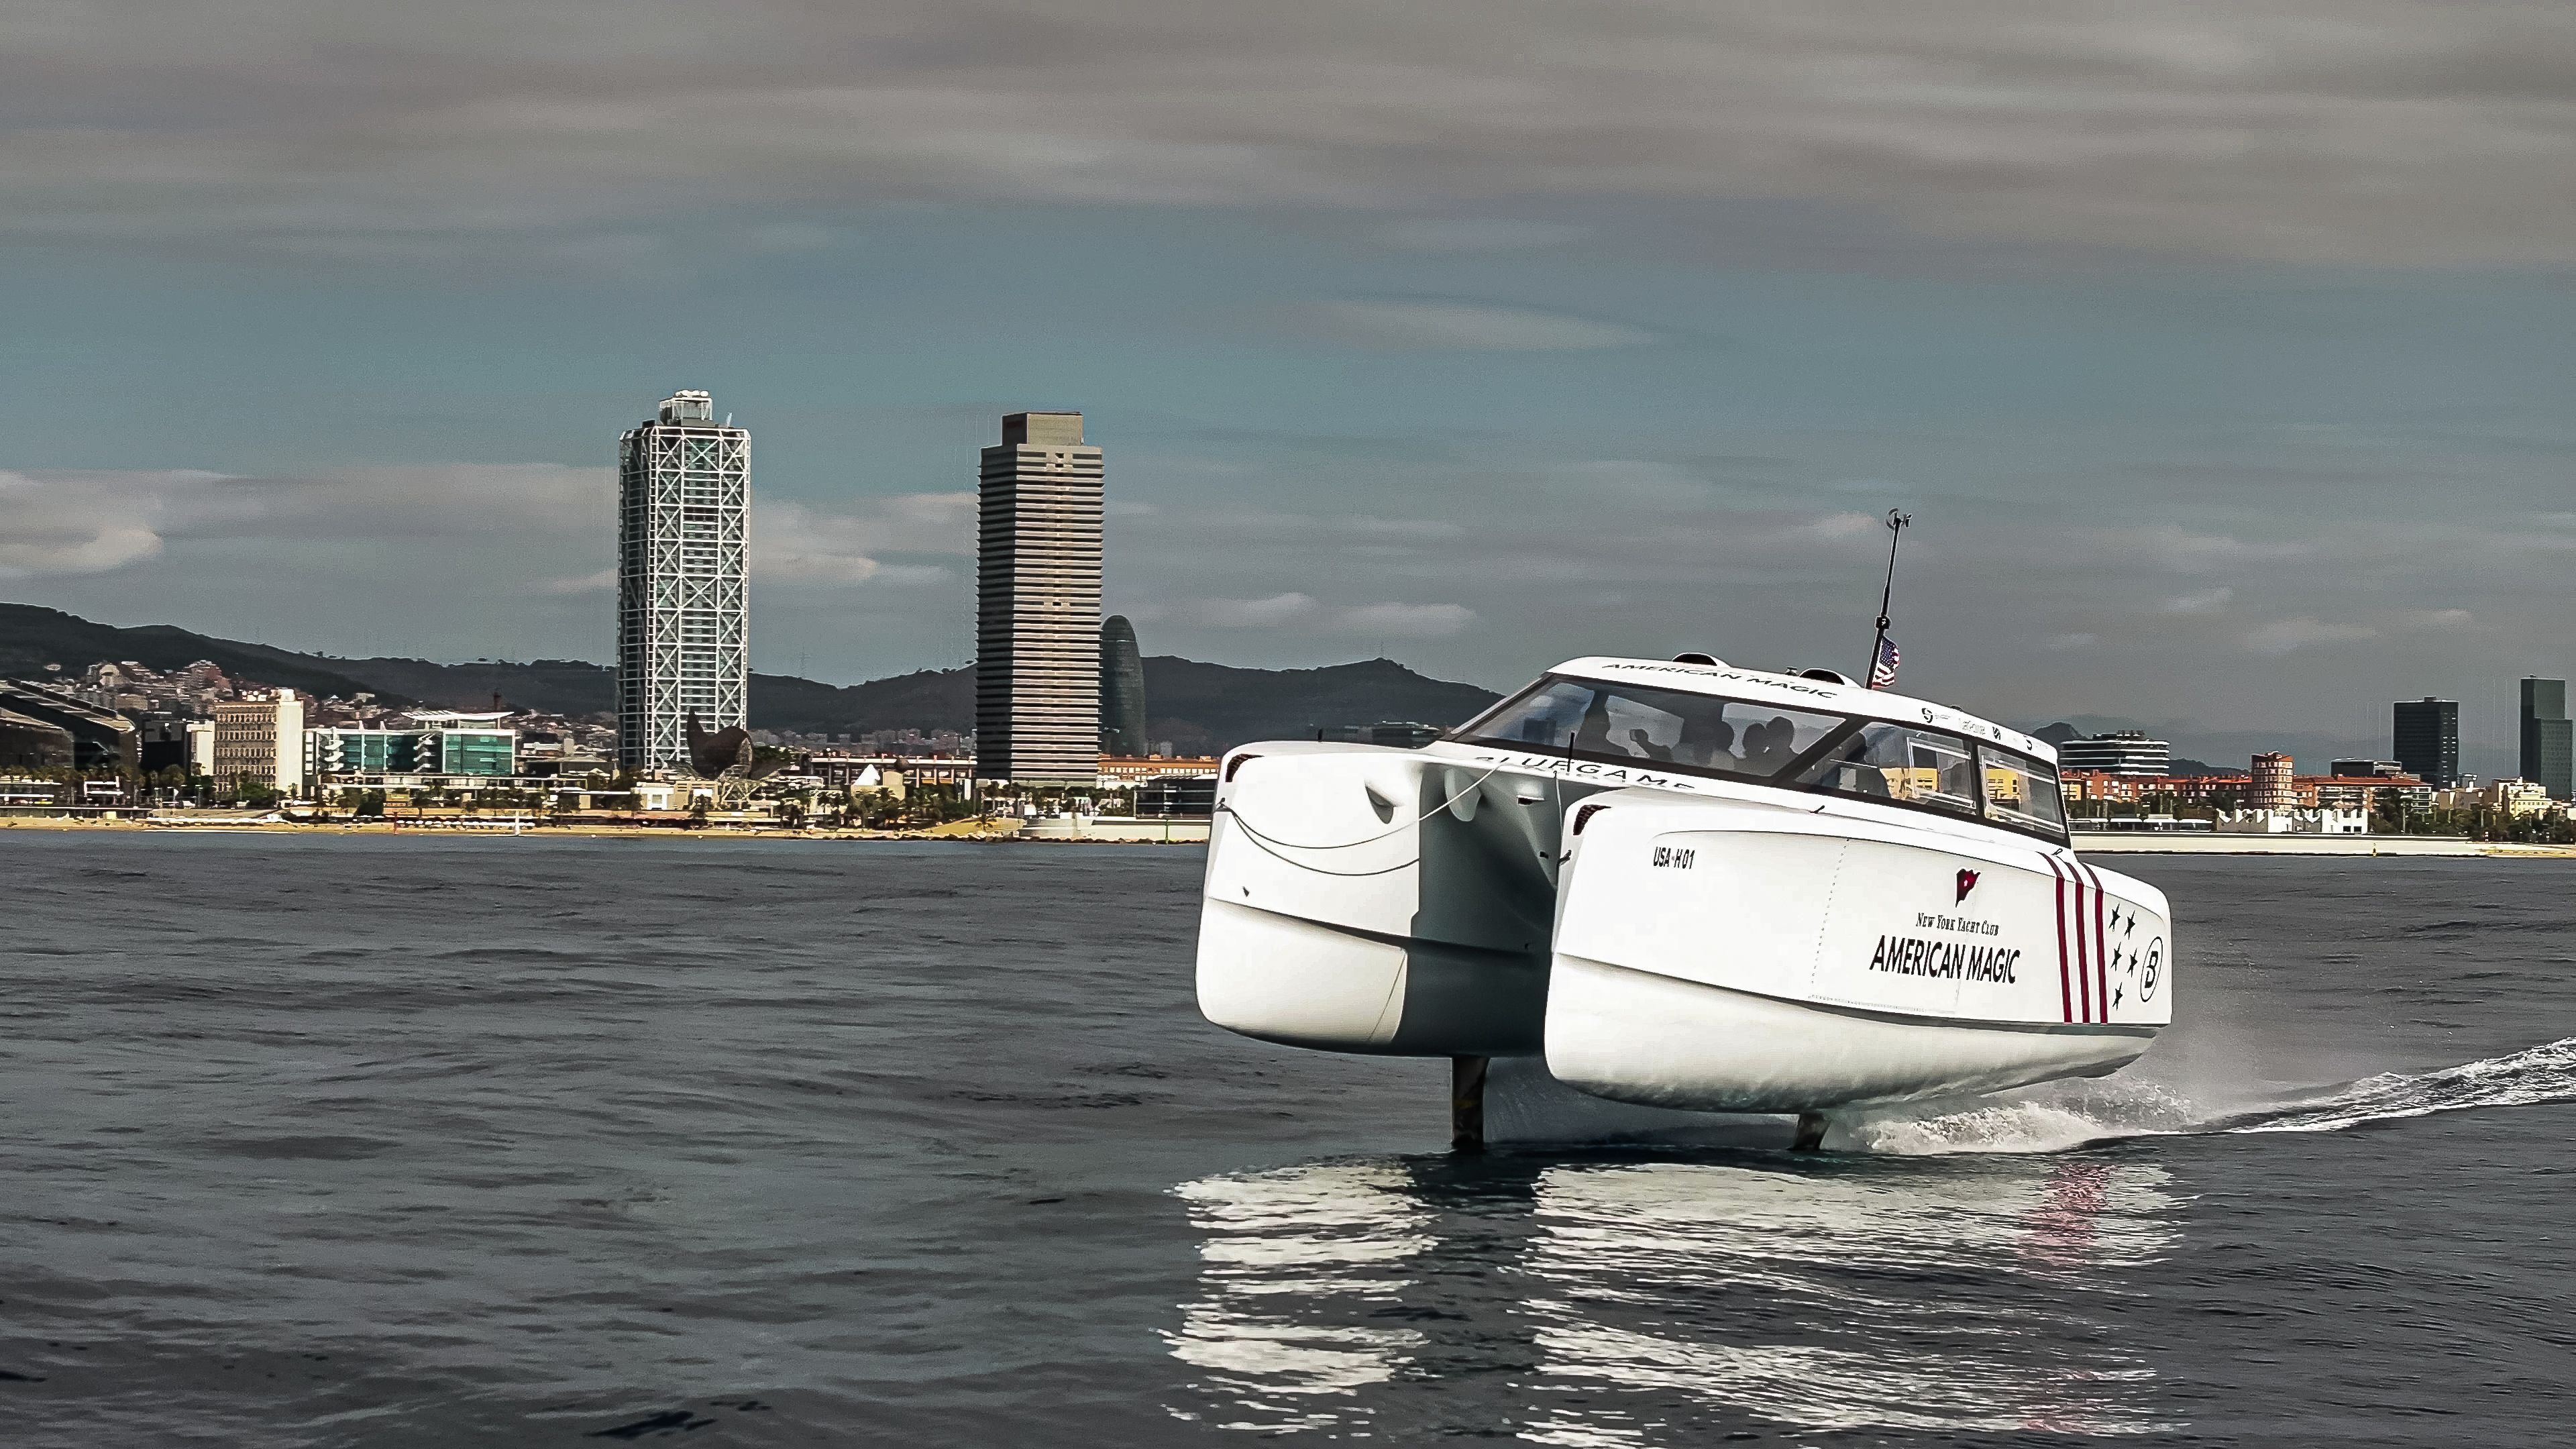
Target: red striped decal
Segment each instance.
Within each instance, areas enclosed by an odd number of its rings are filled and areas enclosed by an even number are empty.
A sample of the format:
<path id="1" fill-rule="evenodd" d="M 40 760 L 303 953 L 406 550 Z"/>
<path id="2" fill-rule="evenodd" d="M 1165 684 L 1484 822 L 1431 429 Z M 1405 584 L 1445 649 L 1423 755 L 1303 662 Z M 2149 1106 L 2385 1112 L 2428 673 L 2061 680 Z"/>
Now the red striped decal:
<path id="1" fill-rule="evenodd" d="M 2092 973 L 2085 909 L 2086 883 L 2081 865 L 2070 862 L 2075 881 L 2073 908 L 2073 931 L 2076 948 L 2076 969 L 2080 1020 L 2089 1023 L 2096 1019 L 2091 987 Z"/>
<path id="2" fill-rule="evenodd" d="M 2070 1023 L 2074 1022 L 2073 986 L 2068 957 L 2066 923 L 2066 877 L 2055 858 L 2048 858 L 2056 888 L 2055 920 L 2057 941 L 2057 956 L 2061 987 L 2062 1021 Z"/>
<path id="3" fill-rule="evenodd" d="M 2094 934 L 2093 958 L 2098 981 L 2095 999 L 2101 1014 L 2098 1019 L 2107 1023 L 2109 1019 L 2110 993 L 2108 970 L 2107 932 L 2104 916 L 2104 893 L 2098 872 L 2085 867 L 2094 885 L 2094 913 L 2092 927 Z"/>

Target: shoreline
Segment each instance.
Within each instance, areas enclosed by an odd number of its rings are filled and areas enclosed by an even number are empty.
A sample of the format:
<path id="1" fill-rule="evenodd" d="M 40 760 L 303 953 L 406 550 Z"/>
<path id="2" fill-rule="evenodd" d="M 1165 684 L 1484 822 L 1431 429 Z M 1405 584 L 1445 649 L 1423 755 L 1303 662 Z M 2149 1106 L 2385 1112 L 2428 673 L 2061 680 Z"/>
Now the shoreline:
<path id="1" fill-rule="evenodd" d="M 936 841 L 1029 842 L 1081 845 L 1205 845 L 1205 840 L 1173 840 L 1039 834 L 1014 829 L 974 829 L 971 821 L 913 831 L 842 830 L 712 825 L 694 828 L 678 825 L 529 824 L 520 830 L 503 823 L 460 824 L 444 821 L 302 823 L 248 819 L 165 821 L 47 817 L 0 818 L 0 832 L 21 829 L 50 833 L 115 833 L 180 837 L 205 834 L 253 834 L 322 837 L 530 838 L 816 840 L 868 843 Z"/>
<path id="2" fill-rule="evenodd" d="M 507 822 L 391 821 L 312 823 L 250 819 L 141 820 L 45 816 L 0 817 L 0 829 L 60 833 L 96 832 L 157 835 L 256 834 L 315 836 L 394 836 L 634 839 L 822 840 L 856 843 L 937 841 L 1006 842 L 1109 846 L 1205 846 L 1203 822 L 1173 822 L 1177 832 L 1196 832 L 1197 838 L 1167 838 L 1160 833 L 1079 834 L 1063 831 L 977 828 L 971 820 L 911 831 L 845 830 L 711 824 L 694 828 L 680 825 L 536 824 L 513 830 Z M 2239 836 L 2078 834 L 2073 837 L 2074 848 L 2083 855 L 2328 856 L 2361 860 L 2448 858 L 2576 859 L 2576 845 L 2528 844 L 2417 836 Z"/>

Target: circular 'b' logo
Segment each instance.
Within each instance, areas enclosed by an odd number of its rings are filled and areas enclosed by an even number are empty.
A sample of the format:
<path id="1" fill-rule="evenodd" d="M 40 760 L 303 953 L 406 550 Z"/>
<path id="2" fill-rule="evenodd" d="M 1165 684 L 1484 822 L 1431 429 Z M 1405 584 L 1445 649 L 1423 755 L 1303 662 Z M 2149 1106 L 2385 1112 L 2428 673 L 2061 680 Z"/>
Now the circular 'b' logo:
<path id="1" fill-rule="evenodd" d="M 2164 943 L 2160 936 L 2152 940 L 2145 953 L 2139 976 L 2139 991 L 2141 1000 L 2152 1000 L 2160 984 L 2163 963 Z"/>

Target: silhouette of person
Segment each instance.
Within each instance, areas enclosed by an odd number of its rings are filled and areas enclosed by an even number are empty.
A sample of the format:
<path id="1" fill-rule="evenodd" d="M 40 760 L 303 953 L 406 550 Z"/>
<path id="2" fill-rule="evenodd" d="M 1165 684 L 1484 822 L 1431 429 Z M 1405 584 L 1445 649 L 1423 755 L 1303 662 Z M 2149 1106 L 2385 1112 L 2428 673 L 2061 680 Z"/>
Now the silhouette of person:
<path id="1" fill-rule="evenodd" d="M 1788 765 L 1797 753 L 1795 742 L 1796 728 L 1785 716 L 1775 716 L 1768 721 L 1748 729 L 1745 768 L 1750 772 L 1767 775 L 1775 773 Z"/>
<path id="2" fill-rule="evenodd" d="M 1687 716 L 1669 758 L 1678 763 L 1733 770 L 1738 763 L 1731 752 L 1735 739 L 1735 730 L 1719 713 L 1712 712 Z"/>
<path id="3" fill-rule="evenodd" d="M 1603 691 L 1594 691 L 1590 704 L 1580 722 L 1572 744 L 1575 749 L 1607 753 L 1613 748 L 1609 734 L 1608 695 Z"/>

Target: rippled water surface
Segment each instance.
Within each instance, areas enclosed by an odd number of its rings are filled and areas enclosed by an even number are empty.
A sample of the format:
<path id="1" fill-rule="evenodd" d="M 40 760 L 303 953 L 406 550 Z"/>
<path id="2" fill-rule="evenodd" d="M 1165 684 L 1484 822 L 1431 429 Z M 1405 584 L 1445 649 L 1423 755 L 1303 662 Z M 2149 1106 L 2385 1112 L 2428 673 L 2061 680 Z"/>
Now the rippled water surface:
<path id="1" fill-rule="evenodd" d="M 1447 1156 L 1443 1064 L 1307 1055 L 1234 1039 L 1199 1022 L 1188 999 L 1196 851 L 817 843 L 124 837 L 0 834 L 6 1039 L 0 1043 L 0 1442 L 15 1444 L 1143 1444 L 1480 1436 L 1567 1445 L 2120 1442 L 2478 1444 L 2563 1441 L 2576 1325 L 2576 870 L 2556 862 L 2130 859 L 2178 908 L 2184 1019 L 2137 1068 L 2099 1084 L 1836 1122 L 1824 1156 L 1790 1156 L 1782 1124 L 1623 1113 L 1501 1066 L 1492 1113 L 1503 1151 Z"/>

